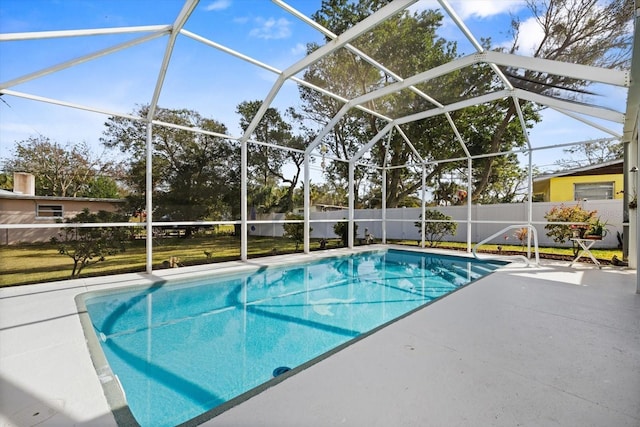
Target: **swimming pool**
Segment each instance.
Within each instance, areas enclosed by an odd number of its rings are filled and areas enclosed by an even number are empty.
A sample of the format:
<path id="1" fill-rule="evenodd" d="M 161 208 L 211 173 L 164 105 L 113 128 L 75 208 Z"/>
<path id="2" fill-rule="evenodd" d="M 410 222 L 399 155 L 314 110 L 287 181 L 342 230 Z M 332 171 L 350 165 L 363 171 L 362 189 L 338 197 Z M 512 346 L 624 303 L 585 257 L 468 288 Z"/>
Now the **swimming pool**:
<path id="1" fill-rule="evenodd" d="M 209 417 L 289 375 L 288 370 L 295 372 L 380 327 L 495 270 L 504 263 L 391 249 L 323 259 L 302 264 L 263 268 L 247 273 L 214 277 L 102 294 L 84 294 L 81 299 L 90 318 L 92 333 L 97 337 L 109 368 L 97 365 L 100 378 L 117 377 L 133 417 L 141 426 L 173 426 L 207 413 Z"/>

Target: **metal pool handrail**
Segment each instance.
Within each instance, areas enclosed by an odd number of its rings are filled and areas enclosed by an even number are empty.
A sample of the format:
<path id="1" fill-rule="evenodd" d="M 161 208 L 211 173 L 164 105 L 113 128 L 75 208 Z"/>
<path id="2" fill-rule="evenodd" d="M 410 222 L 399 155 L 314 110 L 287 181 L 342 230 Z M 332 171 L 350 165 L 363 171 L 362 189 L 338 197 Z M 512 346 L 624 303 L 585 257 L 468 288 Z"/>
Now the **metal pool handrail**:
<path id="1" fill-rule="evenodd" d="M 526 228 L 529 230 L 531 230 L 534 238 L 534 251 L 536 260 L 535 265 L 538 266 L 539 264 L 539 257 L 538 240 L 537 231 L 533 225 L 529 224 L 524 224 L 520 225 L 512 225 L 504 228 L 479 242 L 473 247 L 472 251 L 473 255 L 476 259 L 480 259 L 477 254 L 477 248 L 482 245 L 486 243 L 492 239 L 511 229 L 522 228 Z M 510 256 L 491 256 L 488 258 L 495 259 L 506 259 L 521 258 L 526 264 L 528 267 L 531 264 L 529 259 L 523 255 L 512 255 Z"/>

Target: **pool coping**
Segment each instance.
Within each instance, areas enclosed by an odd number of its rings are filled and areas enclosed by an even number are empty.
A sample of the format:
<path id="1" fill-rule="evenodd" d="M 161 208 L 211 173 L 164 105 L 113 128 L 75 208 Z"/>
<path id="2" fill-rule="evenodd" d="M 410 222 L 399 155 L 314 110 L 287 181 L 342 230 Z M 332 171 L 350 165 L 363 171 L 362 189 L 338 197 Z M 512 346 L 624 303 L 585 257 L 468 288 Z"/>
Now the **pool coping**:
<path id="1" fill-rule="evenodd" d="M 127 402 L 126 395 L 118 377 L 112 371 L 96 334 L 86 307 L 86 300 L 92 298 L 119 292 L 142 290 L 163 286 L 167 283 L 178 284 L 182 281 L 193 280 L 202 276 L 220 278 L 237 275 L 244 272 L 253 272 L 265 268 L 283 267 L 289 265 L 298 265 L 322 259 L 349 257 L 355 253 L 382 252 L 393 250 L 486 262 L 494 261 L 504 265 L 509 263 L 502 257 L 475 258 L 471 254 L 440 251 L 427 251 L 417 248 L 394 245 L 371 245 L 354 250 L 335 252 L 331 251 L 313 252 L 314 257 L 292 258 L 273 257 L 275 262 L 259 263 L 245 264 L 216 272 L 207 271 L 200 274 L 185 274 L 170 279 L 158 278 L 151 282 L 132 283 L 124 288 L 95 290 L 77 294 L 74 299 L 78 309 L 78 315 L 86 341 L 91 360 L 117 425 L 123 427 L 132 427 L 139 426 Z M 351 339 L 298 366 L 259 385 L 199 415 L 180 424 L 181 427 L 190 427 L 202 424 L 308 368 L 404 318 L 418 312 L 491 274 L 477 278 L 447 293 Z"/>

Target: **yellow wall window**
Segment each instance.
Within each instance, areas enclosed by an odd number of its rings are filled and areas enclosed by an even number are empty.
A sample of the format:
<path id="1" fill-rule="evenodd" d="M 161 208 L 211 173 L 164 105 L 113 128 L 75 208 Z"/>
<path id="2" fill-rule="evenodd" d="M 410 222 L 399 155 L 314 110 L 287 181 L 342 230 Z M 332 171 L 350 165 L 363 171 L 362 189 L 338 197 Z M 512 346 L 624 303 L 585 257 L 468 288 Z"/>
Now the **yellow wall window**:
<path id="1" fill-rule="evenodd" d="M 574 184 L 574 200 L 605 200 L 614 198 L 614 181 L 609 182 L 585 183 L 578 183 Z"/>

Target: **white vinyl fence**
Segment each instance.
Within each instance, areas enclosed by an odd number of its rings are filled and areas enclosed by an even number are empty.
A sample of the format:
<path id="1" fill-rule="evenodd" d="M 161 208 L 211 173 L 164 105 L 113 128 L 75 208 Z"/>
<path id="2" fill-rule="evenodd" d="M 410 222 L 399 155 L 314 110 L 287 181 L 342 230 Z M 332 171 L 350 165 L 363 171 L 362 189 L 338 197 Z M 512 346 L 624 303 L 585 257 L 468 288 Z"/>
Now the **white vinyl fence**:
<path id="1" fill-rule="evenodd" d="M 471 242 L 478 242 L 512 224 L 527 224 L 528 205 L 524 203 L 514 204 L 476 205 L 471 208 Z M 597 241 L 594 247 L 611 248 L 619 246 L 618 235 L 622 236 L 623 204 L 622 200 L 581 201 L 583 208 L 590 211 L 596 210 L 601 219 L 608 222 L 608 233 L 602 241 Z M 396 208 L 387 210 L 386 219 L 386 239 L 420 240 L 419 229 L 414 225 L 421 213 L 421 208 Z M 311 238 L 336 238 L 333 228 L 337 221 L 348 218 L 348 210 L 340 211 L 314 212 L 310 214 L 312 232 Z M 379 242 L 382 236 L 382 211 L 378 209 L 359 209 L 354 211 L 355 222 L 358 226 L 357 233 L 358 238 L 364 238 L 365 227 Z M 543 215 L 556 205 L 574 206 L 577 202 L 551 203 L 534 203 L 532 207 L 532 222 L 537 231 L 540 246 L 561 246 L 548 237 L 544 228 L 547 222 Z M 467 242 L 467 206 L 428 207 L 439 211 L 458 222 L 457 233 L 453 236 L 449 235 L 444 237 L 443 241 Z M 279 237 L 283 234 L 282 223 L 260 223 L 249 225 L 251 235 Z M 491 241 L 490 243 L 519 244 L 518 239 L 513 236 L 515 230 L 510 230 Z M 266 214 L 255 217 L 260 221 L 283 221 L 286 214 Z"/>

